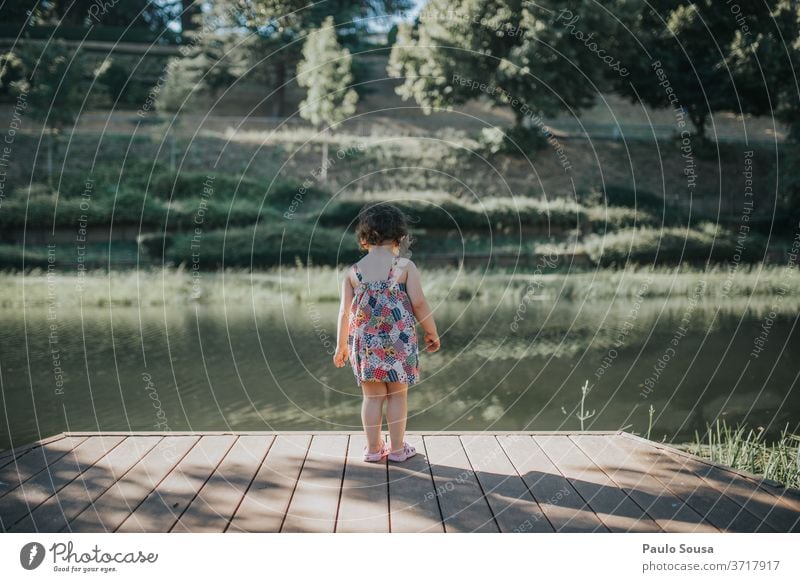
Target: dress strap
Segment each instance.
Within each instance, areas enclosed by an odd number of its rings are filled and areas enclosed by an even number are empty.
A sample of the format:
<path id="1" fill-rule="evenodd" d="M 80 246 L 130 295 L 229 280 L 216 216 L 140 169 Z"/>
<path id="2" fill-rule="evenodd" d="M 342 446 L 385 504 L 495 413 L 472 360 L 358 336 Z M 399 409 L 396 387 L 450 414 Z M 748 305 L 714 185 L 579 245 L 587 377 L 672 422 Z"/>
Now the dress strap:
<path id="1" fill-rule="evenodd" d="M 391 281 L 393 280 L 395 268 L 397 264 L 397 258 L 396 256 L 392 258 L 392 261 L 387 280 Z"/>
<path id="2" fill-rule="evenodd" d="M 362 276 L 359 269 L 358 268 L 357 264 L 353 264 L 353 269 L 359 281 L 359 282 L 363 282 Z"/>

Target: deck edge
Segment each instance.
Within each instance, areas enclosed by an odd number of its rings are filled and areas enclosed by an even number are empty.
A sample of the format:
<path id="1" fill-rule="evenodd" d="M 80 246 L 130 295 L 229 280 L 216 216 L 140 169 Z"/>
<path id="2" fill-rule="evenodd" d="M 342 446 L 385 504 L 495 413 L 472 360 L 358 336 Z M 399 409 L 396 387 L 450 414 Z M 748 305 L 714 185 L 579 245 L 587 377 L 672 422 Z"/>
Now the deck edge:
<path id="1" fill-rule="evenodd" d="M 341 431 L 315 430 L 279 431 L 265 431 L 232 430 L 228 431 L 72 431 L 63 433 L 66 437 L 91 436 L 179 436 L 251 435 L 264 436 L 275 435 L 351 435 L 363 434 L 361 430 Z M 410 435 L 438 436 L 463 435 L 511 435 L 515 434 L 554 435 L 588 434 L 613 436 L 618 435 L 620 431 L 581 431 L 577 430 L 563 431 L 464 431 L 407 430 L 406 433 Z"/>
<path id="2" fill-rule="evenodd" d="M 697 461 L 716 468 L 730 472 L 741 477 L 749 480 L 760 486 L 764 487 L 770 492 L 779 496 L 787 493 L 800 499 L 800 489 L 789 486 L 775 480 L 744 470 L 732 467 L 713 461 L 674 447 L 668 443 L 653 441 L 626 431 L 620 431 L 621 436 L 628 438 L 635 441 L 648 444 L 657 448 L 667 449 L 671 453 Z"/>
<path id="3" fill-rule="evenodd" d="M 66 438 L 69 436 L 86 436 L 84 435 L 78 435 L 71 433 L 62 432 L 28 443 L 13 448 L 0 451 L 0 461 L 13 457 L 37 447 Z"/>

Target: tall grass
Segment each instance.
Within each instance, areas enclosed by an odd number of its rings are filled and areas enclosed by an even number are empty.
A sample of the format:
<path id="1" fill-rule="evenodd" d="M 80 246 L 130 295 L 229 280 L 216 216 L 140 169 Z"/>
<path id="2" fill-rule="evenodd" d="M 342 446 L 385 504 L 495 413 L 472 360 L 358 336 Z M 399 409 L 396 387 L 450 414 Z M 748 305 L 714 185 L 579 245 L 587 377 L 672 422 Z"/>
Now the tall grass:
<path id="1" fill-rule="evenodd" d="M 625 268 L 580 272 L 552 272 L 539 274 L 501 269 L 478 270 L 449 267 L 429 269 L 420 261 L 425 293 L 431 301 L 454 300 L 472 300 L 486 304 L 517 304 L 524 300 L 619 300 L 623 302 L 640 296 L 644 299 L 661 298 L 680 301 L 692 297 L 700 280 L 705 282 L 704 301 L 717 301 L 723 309 L 735 298 L 753 305 L 766 303 L 771 310 L 795 312 L 800 304 L 800 279 L 787 276 L 786 268 L 778 265 L 742 265 L 733 277 L 726 268 L 718 267 L 703 270 L 686 266 L 649 268 L 630 266 Z M 54 272 L 49 282 L 45 270 L 37 268 L 25 273 L 8 271 L 0 273 L 0 307 L 17 308 L 26 305 L 48 305 L 53 299 L 50 293 L 63 305 L 156 305 L 188 303 L 231 304 L 235 302 L 277 303 L 287 301 L 338 302 L 343 267 L 319 266 L 308 267 L 291 265 L 250 272 L 245 269 L 206 270 L 194 271 L 188 262 L 185 267 L 129 269 L 108 272 L 97 270 L 80 277 L 73 271 Z"/>
<path id="2" fill-rule="evenodd" d="M 754 429 L 741 426 L 732 427 L 724 421 L 717 420 L 713 426 L 709 425 L 704 434 L 695 433 L 695 441 L 681 447 L 688 452 L 727 466 L 757 474 L 795 488 L 800 488 L 800 435 L 792 434 L 788 431 L 788 426 L 782 430 L 780 437 L 773 443 L 766 442 L 762 428 Z"/>

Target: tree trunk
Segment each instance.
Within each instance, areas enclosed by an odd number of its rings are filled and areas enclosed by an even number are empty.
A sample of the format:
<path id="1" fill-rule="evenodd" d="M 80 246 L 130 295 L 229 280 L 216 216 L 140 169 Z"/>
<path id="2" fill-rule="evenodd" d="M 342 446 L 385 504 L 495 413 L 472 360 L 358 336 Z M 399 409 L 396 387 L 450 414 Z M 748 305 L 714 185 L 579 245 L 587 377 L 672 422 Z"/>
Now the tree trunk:
<path id="1" fill-rule="evenodd" d="M 284 116 L 286 95 L 286 68 L 284 64 L 278 63 L 276 71 L 276 91 L 274 96 L 273 109 L 273 116 L 282 119 Z"/>
<path id="2" fill-rule="evenodd" d="M 320 180 L 324 185 L 327 181 L 328 152 L 328 143 L 326 138 L 322 145 L 322 161 L 321 165 Z"/>
<path id="3" fill-rule="evenodd" d="M 182 4 L 183 10 L 180 16 L 182 33 L 189 31 L 195 30 L 198 28 L 198 24 L 193 20 L 193 16 L 200 13 L 201 9 L 200 3 L 196 0 L 182 0 Z"/>
<path id="4" fill-rule="evenodd" d="M 695 133 L 694 135 L 700 138 L 705 138 L 705 124 L 708 116 L 708 112 L 698 112 L 696 113 L 690 113 L 690 118 L 695 128 Z"/>
<path id="5" fill-rule="evenodd" d="M 48 145 L 47 150 L 47 162 L 48 184 L 52 192 L 53 190 L 53 164 L 55 144 L 55 132 L 51 129 L 49 133 Z"/>
<path id="6" fill-rule="evenodd" d="M 514 124 L 515 129 L 519 129 L 523 127 L 526 119 L 524 115 L 519 108 L 514 108 L 513 110 L 515 118 L 515 126 Z"/>

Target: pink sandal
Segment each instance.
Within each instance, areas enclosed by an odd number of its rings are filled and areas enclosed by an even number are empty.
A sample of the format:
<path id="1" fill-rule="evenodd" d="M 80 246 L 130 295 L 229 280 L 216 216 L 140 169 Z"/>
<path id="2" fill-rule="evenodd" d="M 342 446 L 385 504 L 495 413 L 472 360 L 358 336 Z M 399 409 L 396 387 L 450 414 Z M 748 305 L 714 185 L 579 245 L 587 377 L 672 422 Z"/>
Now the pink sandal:
<path id="1" fill-rule="evenodd" d="M 416 455 L 416 451 L 415 447 L 411 446 L 406 442 L 404 442 L 402 451 L 396 453 L 392 452 L 389 452 L 388 457 L 389 460 L 397 462 L 403 462 L 412 457 Z"/>
<path id="2" fill-rule="evenodd" d="M 363 459 L 366 462 L 379 462 L 386 456 L 387 456 L 390 450 L 384 442 L 382 442 L 380 451 L 373 453 L 368 452 L 368 446 L 365 446 L 363 450 L 364 454 Z"/>

